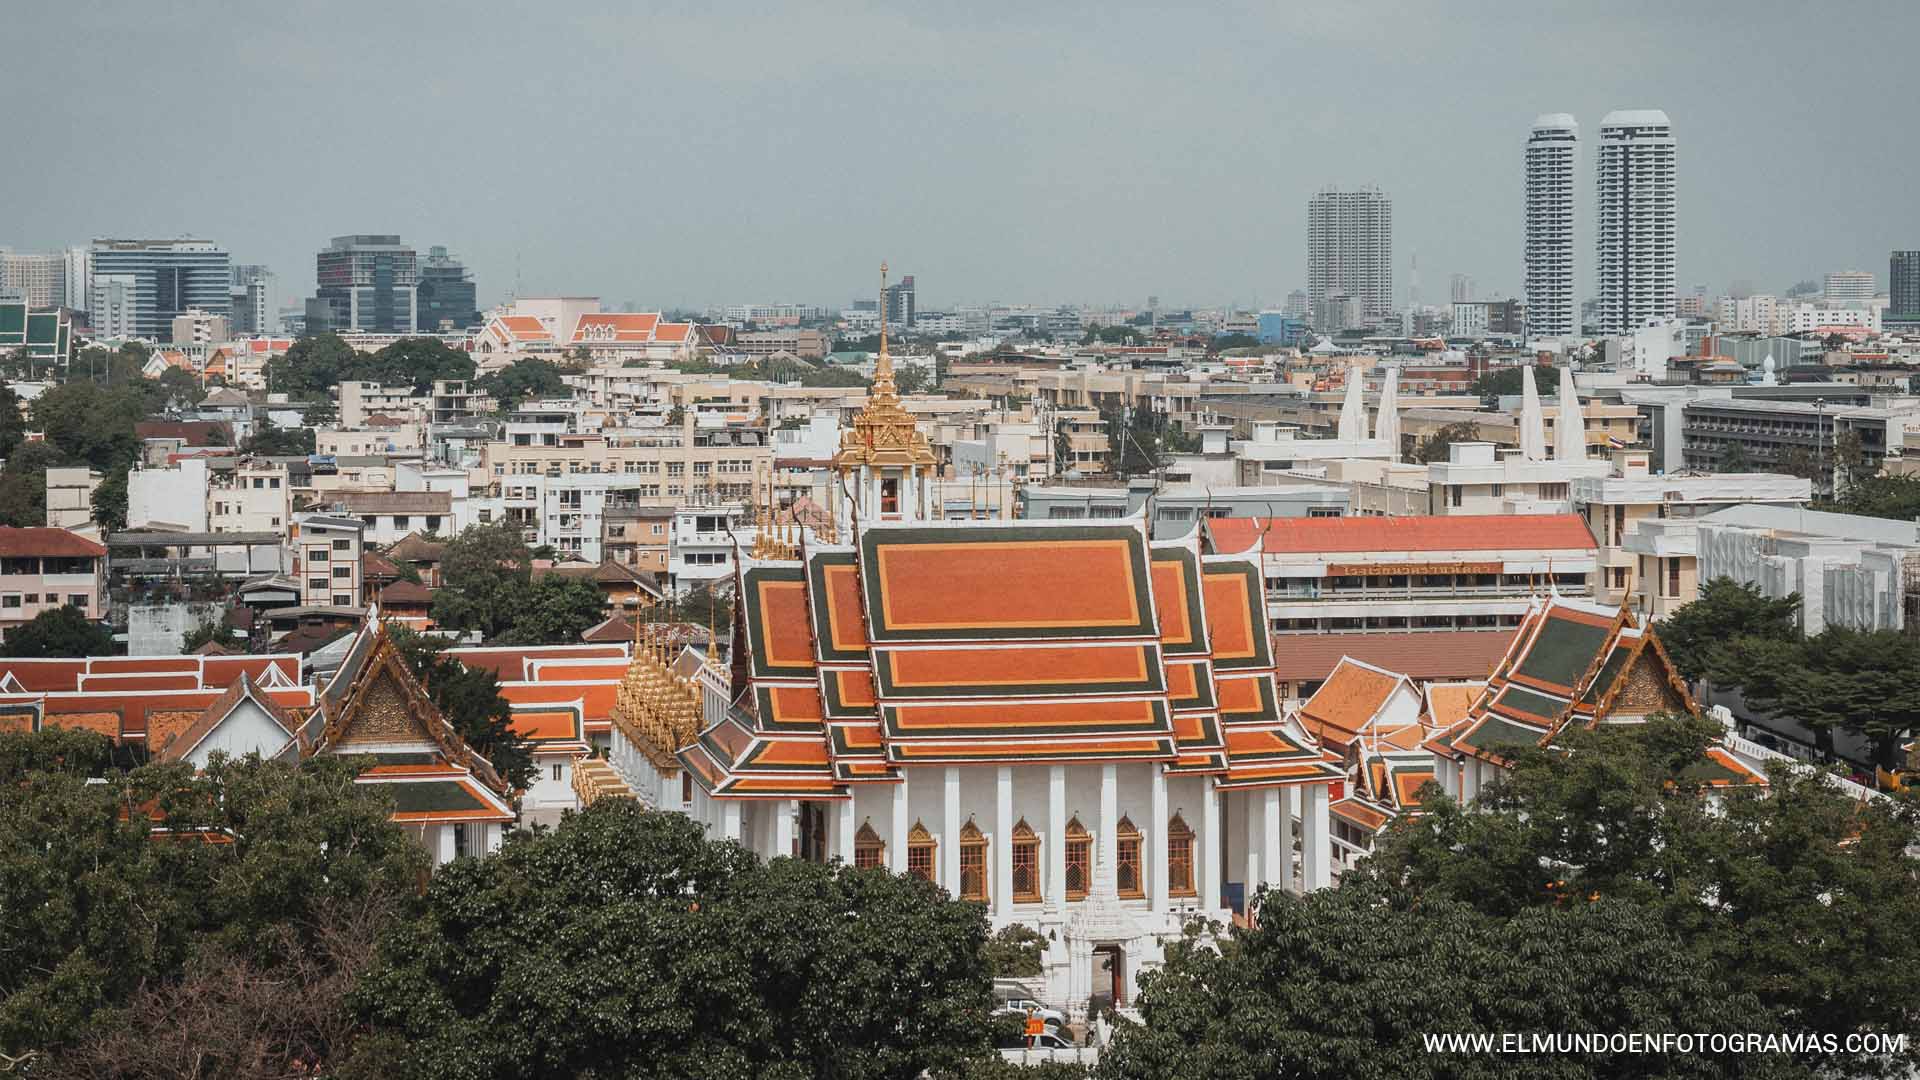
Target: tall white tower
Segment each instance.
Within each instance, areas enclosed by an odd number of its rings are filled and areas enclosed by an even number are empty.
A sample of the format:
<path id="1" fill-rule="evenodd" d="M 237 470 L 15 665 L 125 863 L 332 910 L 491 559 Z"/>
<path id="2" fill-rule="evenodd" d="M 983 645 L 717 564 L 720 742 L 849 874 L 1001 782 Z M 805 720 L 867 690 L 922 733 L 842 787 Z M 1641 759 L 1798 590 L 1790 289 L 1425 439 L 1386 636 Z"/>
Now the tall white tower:
<path id="1" fill-rule="evenodd" d="M 1668 116 L 1660 110 L 1612 111 L 1603 118 L 1596 158 L 1597 218 L 1597 292 L 1601 333 L 1626 335 L 1650 322 L 1676 315 L 1675 279 L 1676 187 L 1676 146 Z"/>
<path id="2" fill-rule="evenodd" d="M 1572 338 L 1579 332 L 1575 285 L 1575 179 L 1578 151 L 1578 124 L 1570 113 L 1541 114 L 1533 124 L 1525 151 L 1525 223 L 1524 276 L 1527 305 L 1526 326 L 1528 339 Z"/>
<path id="3" fill-rule="evenodd" d="M 1367 325 L 1376 325 L 1393 314 L 1392 203 L 1378 188 L 1365 187 L 1353 190 L 1324 189 L 1311 197 L 1308 208 L 1307 286 L 1315 329 L 1325 332 L 1346 328 L 1337 324 L 1351 321 L 1347 315 L 1335 315 L 1351 302 L 1350 316 Z"/>

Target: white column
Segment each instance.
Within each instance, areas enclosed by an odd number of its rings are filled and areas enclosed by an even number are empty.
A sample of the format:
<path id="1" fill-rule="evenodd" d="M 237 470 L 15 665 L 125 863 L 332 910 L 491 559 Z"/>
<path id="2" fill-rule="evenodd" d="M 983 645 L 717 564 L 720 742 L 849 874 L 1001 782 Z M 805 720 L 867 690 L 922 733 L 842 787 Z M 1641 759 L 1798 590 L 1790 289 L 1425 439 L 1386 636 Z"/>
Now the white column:
<path id="1" fill-rule="evenodd" d="M 738 842 L 742 840 L 742 810 L 741 803 L 735 799 L 720 801 L 720 828 L 721 838 Z"/>
<path id="2" fill-rule="evenodd" d="M 996 824 L 991 846 L 994 856 L 994 878 L 989 884 L 995 915 L 1002 917 L 1010 916 L 1012 903 L 1012 864 L 1011 843 L 1014 829 L 1012 768 L 1004 766 L 997 768 L 996 785 Z"/>
<path id="3" fill-rule="evenodd" d="M 854 865 L 857 824 L 856 801 L 850 794 L 848 799 L 834 804 L 836 815 L 837 850 L 833 853 L 849 866 Z"/>
<path id="4" fill-rule="evenodd" d="M 1066 902 L 1065 862 L 1066 824 L 1066 767 L 1056 765 L 1049 768 L 1049 816 L 1048 833 L 1043 848 L 1047 858 L 1046 892 L 1049 898 L 1049 906 L 1054 910 L 1062 910 Z"/>
<path id="5" fill-rule="evenodd" d="M 1282 818 L 1280 823 L 1281 847 L 1281 857 L 1279 883 L 1290 891 L 1298 891 L 1295 872 L 1295 826 L 1301 819 L 1301 787 L 1282 788 Z"/>
<path id="6" fill-rule="evenodd" d="M 1221 817 L 1218 792 L 1211 777 L 1202 777 L 1200 781 L 1202 792 L 1202 811 L 1203 827 L 1199 843 L 1201 878 L 1200 884 L 1202 908 L 1209 910 L 1216 909 L 1220 903 L 1221 889 Z"/>
<path id="7" fill-rule="evenodd" d="M 1150 764 L 1151 800 L 1152 823 L 1149 835 L 1142 844 L 1149 849 L 1142 853 L 1143 872 L 1148 873 L 1152 911 L 1165 912 L 1168 906 L 1167 856 L 1168 818 L 1167 778 L 1160 764 Z"/>
<path id="8" fill-rule="evenodd" d="M 1303 788 L 1305 807 L 1302 824 L 1303 890 L 1310 891 L 1327 887 L 1331 884 L 1331 865 L 1329 803 L 1329 785 L 1322 783 Z"/>
<path id="9" fill-rule="evenodd" d="M 1101 863 L 1117 875 L 1117 766 L 1108 764 L 1102 766 L 1101 785 L 1101 820 L 1098 840 Z"/>
<path id="10" fill-rule="evenodd" d="M 908 836 L 911 825 L 909 810 L 908 770 L 902 768 L 899 782 L 893 786 L 887 856 L 889 869 L 896 874 L 906 873 L 907 867 Z"/>
<path id="11" fill-rule="evenodd" d="M 773 815 L 770 857 L 790 857 L 793 853 L 793 842 L 795 831 L 796 801 L 792 800 L 782 800 L 770 805 Z"/>
<path id="12" fill-rule="evenodd" d="M 455 858 L 456 848 L 454 831 L 456 826 L 449 824 L 443 824 L 437 827 L 436 845 L 437 849 L 436 865 L 444 865 L 450 862 Z"/>
<path id="13" fill-rule="evenodd" d="M 1243 886 L 1245 904 L 1250 907 L 1259 888 L 1262 877 L 1263 831 L 1262 793 L 1254 790 L 1244 791 L 1241 797 L 1245 816 L 1245 872 Z"/>
<path id="14" fill-rule="evenodd" d="M 959 842 L 961 826 L 960 817 L 960 773 L 958 767 L 947 767 L 944 772 L 943 830 L 938 851 L 941 867 L 941 883 L 955 898 L 960 895 Z"/>
<path id="15" fill-rule="evenodd" d="M 1270 787 L 1260 791 L 1259 811 L 1262 819 L 1262 857 L 1261 882 L 1291 890 L 1290 849 L 1286 827 L 1288 815 L 1283 807 L 1284 790 Z"/>

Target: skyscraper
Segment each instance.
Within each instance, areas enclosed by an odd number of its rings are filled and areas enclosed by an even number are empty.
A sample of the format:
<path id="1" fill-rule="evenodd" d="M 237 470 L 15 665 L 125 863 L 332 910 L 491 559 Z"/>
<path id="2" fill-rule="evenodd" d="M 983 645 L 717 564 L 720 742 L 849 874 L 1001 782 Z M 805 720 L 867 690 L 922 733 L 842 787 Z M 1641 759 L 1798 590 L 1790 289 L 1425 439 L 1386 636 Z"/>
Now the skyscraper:
<path id="1" fill-rule="evenodd" d="M 306 305 L 306 333 L 353 331 L 409 334 L 416 330 L 418 270 L 416 252 L 395 234 L 358 234 L 336 237 L 316 257 L 316 294 Z"/>
<path id="2" fill-rule="evenodd" d="M 66 296 L 65 256 L 59 253 L 51 254 L 16 253 L 0 247 L 0 286 L 18 293 L 33 308 L 72 306 Z"/>
<path id="3" fill-rule="evenodd" d="M 89 313 L 98 313 L 110 308 L 110 319 L 93 318 L 94 331 L 101 337 L 136 337 L 163 342 L 171 337 L 173 318 L 193 307 L 211 315 L 231 315 L 231 255 L 213 243 L 190 239 L 139 240 L 95 238 L 89 256 Z"/>
<path id="4" fill-rule="evenodd" d="M 1377 188 L 1366 187 L 1353 190 L 1324 189 L 1310 198 L 1308 209 L 1307 267 L 1309 301 L 1316 330 L 1341 330 L 1349 321 L 1375 326 L 1393 314 L 1392 202 Z"/>
<path id="5" fill-rule="evenodd" d="M 1872 301 L 1876 295 L 1876 279 L 1870 271 L 1833 271 L 1826 274 L 1824 279 L 1822 297 L 1826 301 L 1847 303 Z"/>
<path id="6" fill-rule="evenodd" d="M 276 277 L 267 266 L 256 264 L 241 264 L 233 267 L 231 291 L 233 307 L 230 323 L 234 333 L 245 335 L 272 335 L 278 331 L 278 319 Z"/>
<path id="7" fill-rule="evenodd" d="M 916 308 L 915 278 L 911 275 L 905 275 L 895 284 L 885 288 L 883 294 L 887 320 L 897 328 L 911 327 L 915 323 Z"/>
<path id="8" fill-rule="evenodd" d="M 1571 338 L 1579 332 L 1575 294 L 1575 177 L 1578 149 L 1578 124 L 1569 113 L 1542 114 L 1533 124 L 1525 151 L 1525 225 L 1524 270 L 1528 338 Z"/>
<path id="9" fill-rule="evenodd" d="M 1450 279 L 1450 303 L 1472 302 L 1475 298 L 1475 281 L 1472 276 L 1464 273 L 1454 273 Z"/>
<path id="10" fill-rule="evenodd" d="M 418 329 L 424 333 L 464 329 L 479 322 L 476 287 L 470 272 L 463 264 L 449 256 L 445 246 L 433 246 L 419 268 L 418 303 Z"/>
<path id="11" fill-rule="evenodd" d="M 1897 317 L 1903 320 L 1920 321 L 1920 250 L 1893 251 L 1890 256 L 1888 318 Z"/>
<path id="12" fill-rule="evenodd" d="M 1612 112 L 1603 117 L 1596 159 L 1597 219 L 1597 283 L 1599 332 L 1611 335 L 1628 334 L 1650 322 L 1675 315 L 1676 145 L 1668 116 L 1660 110 L 1626 110 Z"/>

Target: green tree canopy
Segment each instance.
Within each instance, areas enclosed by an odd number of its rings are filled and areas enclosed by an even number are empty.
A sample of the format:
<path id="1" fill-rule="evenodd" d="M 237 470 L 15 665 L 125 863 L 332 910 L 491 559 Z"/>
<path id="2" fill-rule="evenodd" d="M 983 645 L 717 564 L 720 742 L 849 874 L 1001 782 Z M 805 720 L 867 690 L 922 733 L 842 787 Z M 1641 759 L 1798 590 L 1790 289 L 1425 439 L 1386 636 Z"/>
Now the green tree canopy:
<path id="1" fill-rule="evenodd" d="M 1677 942 L 1662 945 L 1666 965 L 1682 971 L 1702 962 L 1729 999 L 1758 1002 L 1740 1010 L 1745 1022 L 1722 1031 L 1909 1031 L 1920 1010 L 1920 984 L 1908 976 L 1920 963 L 1920 943 L 1907 930 L 1920 916 L 1920 884 L 1910 852 L 1920 840 L 1920 819 L 1908 804 L 1892 800 L 1858 803 L 1813 770 L 1774 769 L 1769 788 L 1719 788 L 1708 798 L 1703 784 L 1719 772 L 1703 755 L 1720 734 L 1712 721 L 1658 715 L 1642 725 L 1568 731 L 1554 750 L 1516 750 L 1514 771 L 1486 786 L 1470 811 L 1437 794 L 1423 802 L 1423 814 L 1389 829 L 1371 858 L 1343 878 L 1341 888 L 1375 889 L 1381 902 L 1410 911 L 1452 901 L 1504 920 L 1541 908 L 1569 910 L 1610 903 L 1638 905 Z M 1876 1075 L 1874 1062 L 1813 1054 L 1801 1066 L 1825 1065 L 1832 1075 Z M 1556 955 L 1523 949 L 1515 960 L 1559 965 Z M 1507 1030 L 1576 1030 L 1535 1023 Z M 1578 1030 L 1632 1030 L 1607 1024 Z"/>
<path id="2" fill-rule="evenodd" d="M 529 1076 L 910 1078 L 987 1053 L 988 980 L 982 953 L 986 921 L 979 906 L 948 901 L 937 888 L 916 878 L 782 858 L 763 863 L 737 844 L 707 841 L 700 826 L 680 814 L 644 812 L 630 800 L 609 798 L 540 835 L 514 834 L 498 855 L 442 867 L 428 889 L 425 914 L 392 935 L 357 996 L 365 1016 L 392 1041 L 392 1075 L 405 1078 L 508 1078 Z"/>
<path id="3" fill-rule="evenodd" d="M 478 379 L 476 385 L 495 399 L 501 412 L 511 412 L 521 401 L 531 398 L 562 396 L 568 393 L 561 371 L 554 363 L 540 358 L 531 357 L 521 359 L 506 367 Z"/>
<path id="4" fill-rule="evenodd" d="M 1853 477 L 1852 474 L 1830 509 L 1838 512 L 1907 521 L 1920 520 L 1920 475 L 1877 475 Z"/>
<path id="5" fill-rule="evenodd" d="M 0 655 L 11 657 L 78 657 L 110 655 L 115 651 L 111 632 L 70 604 L 42 611 L 12 631 L 0 645 Z"/>
<path id="6" fill-rule="evenodd" d="M 46 470 L 51 467 L 68 464 L 68 457 L 55 444 L 45 441 L 21 443 L 7 459 L 4 470 L 0 470 L 0 524 L 18 527 L 44 526 L 46 519 Z"/>
<path id="7" fill-rule="evenodd" d="M 263 413 L 243 448 L 246 453 L 270 456 L 286 456 L 309 455 L 314 453 L 316 445 L 316 431 L 307 427 L 283 428 L 276 425 Z"/>
<path id="8" fill-rule="evenodd" d="M 1724 675 L 1737 681 L 1749 706 L 1795 719 L 1820 736 L 1821 750 L 1831 752 L 1831 732 L 1837 728 L 1870 740 L 1876 765 L 1889 769 L 1898 764 L 1898 747 L 1920 724 L 1920 640 L 1896 630 L 1865 631 L 1832 625 L 1816 637 L 1784 641 L 1737 638 L 1722 666 Z"/>
<path id="9" fill-rule="evenodd" d="M 1659 624 L 1659 639 L 1682 676 L 1690 681 L 1706 678 L 1727 687 L 1739 685 L 1741 672 L 1730 651 L 1740 638 L 1758 638 L 1776 641 L 1794 641 L 1800 637 L 1798 622 L 1801 599 L 1797 593 L 1778 600 L 1765 597 L 1757 587 L 1722 576 L 1712 579 L 1700 588 L 1696 599 L 1677 609 Z"/>
<path id="10" fill-rule="evenodd" d="M 1725 473 L 1744 473 L 1753 471 L 1754 464 L 1751 456 L 1743 443 L 1736 441 L 1729 441 L 1721 451 L 1717 465 L 1718 471 Z"/>
<path id="11" fill-rule="evenodd" d="M 477 630 L 488 640 L 504 635 L 518 618 L 531 577 L 531 554 L 518 529 L 508 522 L 469 526 L 447 542 L 442 560 L 443 587 L 436 591 L 432 608 L 433 623 L 446 629 Z"/>
<path id="12" fill-rule="evenodd" d="M 530 585 L 507 637 L 516 644 L 578 644 L 581 640 L 581 634 L 607 617 L 606 596 L 594 582 L 581 577 L 546 574 Z"/>
<path id="13" fill-rule="evenodd" d="M 425 855 L 389 818 L 392 803 L 377 787 L 356 785 L 350 763 L 326 758 L 304 765 L 218 758 L 199 776 L 187 765 L 147 766 L 125 774 L 105 767 L 106 739 L 58 731 L 0 735 L 0 766 L 17 770 L 0 776 L 0 897 L 0 936 L 8 962 L 0 965 L 0 1053 L 51 1057 L 47 1075 L 153 1075 L 104 1066 L 96 1042 L 143 1018 L 125 1013 L 143 991 L 178 985 L 195 962 L 213 949 L 273 969 L 297 952 L 320 948 L 316 929 L 341 921 L 327 913 L 410 903 Z M 214 1058 L 193 1075 L 264 1075 L 240 1070 L 252 1063 Z M 279 1048 L 286 1076 L 309 1053 L 293 1045 Z M 105 772 L 106 783 L 84 784 L 78 765 Z M 228 1015 L 235 1026 L 259 1019 Z"/>
<path id="14" fill-rule="evenodd" d="M 1428 464 L 1447 461 L 1450 455 L 1450 448 L 1455 443 L 1480 441 L 1480 434 L 1477 421 L 1463 421 L 1445 425 L 1418 442 L 1413 452 L 1415 463 Z"/>
<path id="15" fill-rule="evenodd" d="M 1502 396 L 1523 394 L 1522 375 L 1526 372 L 1531 371 L 1537 391 L 1544 395 L 1557 393 L 1559 375 L 1557 369 L 1549 364 L 1534 364 L 1523 367 L 1510 367 L 1480 376 L 1472 386 L 1472 392 L 1491 404 Z"/>
<path id="16" fill-rule="evenodd" d="M 137 459 L 140 445 L 134 426 L 148 414 L 148 405 L 142 383 L 104 388 L 89 382 L 70 382 L 48 389 L 33 402 L 33 421 L 44 431 L 45 439 L 69 458 L 103 471 L 130 466 Z"/>
<path id="17" fill-rule="evenodd" d="M 406 337 L 374 353 L 359 353 L 336 334 L 324 333 L 301 339 L 282 356 L 269 361 L 266 371 L 271 390 L 286 393 L 293 399 L 325 398 L 342 380 L 374 381 L 384 386 L 411 385 L 416 393 L 428 393 L 435 380 L 471 379 L 475 369 L 471 357 L 433 337 Z"/>
<path id="18" fill-rule="evenodd" d="M 93 520 L 105 534 L 124 529 L 128 519 L 128 469 L 114 469 L 107 473 L 93 492 L 90 500 Z"/>
<path id="19" fill-rule="evenodd" d="M 24 440 L 27 427 L 24 403 L 17 393 L 10 387 L 0 382 L 0 459 L 10 458 L 14 451 Z"/>

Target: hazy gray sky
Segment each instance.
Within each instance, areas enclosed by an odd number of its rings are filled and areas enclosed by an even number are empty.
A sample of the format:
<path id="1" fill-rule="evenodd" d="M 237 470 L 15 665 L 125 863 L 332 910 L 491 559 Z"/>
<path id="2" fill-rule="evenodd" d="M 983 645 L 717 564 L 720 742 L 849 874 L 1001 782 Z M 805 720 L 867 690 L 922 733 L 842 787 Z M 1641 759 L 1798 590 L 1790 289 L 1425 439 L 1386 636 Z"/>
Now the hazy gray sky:
<path id="1" fill-rule="evenodd" d="M 1913 42 L 1920 39 L 1920 2 L 1349 2 L 1175 5 L 1111 2 L 723 4 L 175 3 L 26 0 L 10 6 L 2 245 L 46 250 L 99 235 L 197 235 L 279 272 L 285 301 L 311 290 L 314 252 L 333 234 L 395 231 L 420 248 L 444 243 L 476 270 L 483 304 L 521 291 L 587 293 L 651 308 L 733 301 L 842 303 L 871 291 L 878 261 L 917 276 L 922 307 L 982 302 L 1277 303 L 1303 282 L 1304 201 L 1320 185 L 1376 183 L 1395 201 L 1397 285 L 1417 250 L 1423 299 L 1445 299 L 1451 272 L 1473 274 L 1483 294 L 1519 290 L 1521 144 L 1536 113 L 1572 111 L 1583 125 L 1582 232 L 1591 222 L 1591 139 L 1609 108 L 1665 108 L 1680 142 L 1680 282 L 1779 288 L 1834 268 L 1886 269 L 1889 248 L 1920 246 Z"/>

